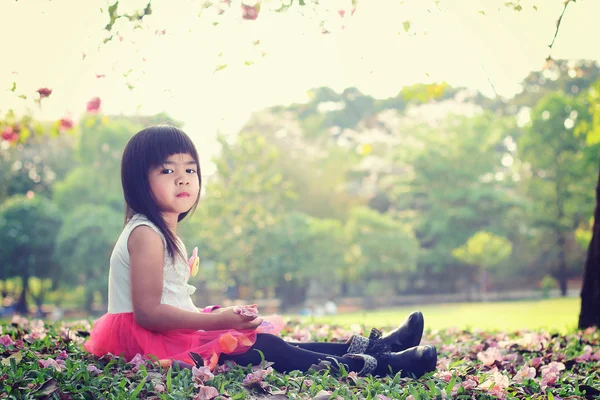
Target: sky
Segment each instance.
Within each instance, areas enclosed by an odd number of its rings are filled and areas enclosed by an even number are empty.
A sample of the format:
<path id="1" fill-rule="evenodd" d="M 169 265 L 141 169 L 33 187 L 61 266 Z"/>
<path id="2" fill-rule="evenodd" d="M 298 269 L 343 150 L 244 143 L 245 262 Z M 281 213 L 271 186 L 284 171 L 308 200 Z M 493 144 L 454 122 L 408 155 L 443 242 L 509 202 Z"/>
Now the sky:
<path id="1" fill-rule="evenodd" d="M 338 91 L 353 86 L 365 93 L 378 98 L 394 97 L 405 85 L 445 81 L 454 86 L 467 86 L 493 97 L 492 83 L 499 96 L 512 96 L 520 90 L 519 84 L 530 71 L 540 69 L 549 53 L 555 58 L 582 58 L 600 60 L 600 47 L 591 39 L 600 37 L 600 24 L 595 23 L 600 12 L 600 0 L 581 0 L 569 5 L 553 50 L 547 48 L 554 34 L 556 20 L 563 8 L 562 0 L 520 0 L 524 11 L 516 12 L 504 6 L 505 0 L 357 0 L 357 10 L 350 16 L 351 0 L 326 0 L 330 10 L 323 10 L 330 34 L 322 34 L 318 18 L 310 18 L 310 9 L 303 7 L 282 14 L 264 11 L 281 0 L 263 0 L 263 10 L 256 21 L 243 21 L 237 7 L 219 17 L 207 11 L 198 16 L 201 0 L 153 0 L 153 15 L 145 19 L 145 30 L 133 30 L 131 24 L 120 21 L 113 27 L 120 37 L 104 45 L 101 40 L 108 34 L 102 29 L 108 21 L 106 0 L 5 0 L 0 3 L 2 54 L 0 65 L 0 115 L 10 108 L 22 113 L 28 108 L 38 119 L 56 119 L 68 115 L 76 119 L 84 112 L 87 101 L 96 95 L 102 99 L 102 109 L 105 114 L 151 114 L 163 111 L 184 123 L 184 128 L 197 144 L 201 158 L 209 158 L 218 151 L 216 133 L 235 134 L 254 112 L 273 105 L 308 101 L 307 90 L 320 86 L 328 86 Z M 54 92 L 39 108 L 33 101 L 36 89 L 49 86 Z M 147 1 L 122 0 L 119 7 L 125 10 L 141 9 Z M 405 20 L 412 22 L 408 34 L 403 28 Z M 1 88 L 11 89 L 13 81 L 18 85 L 14 94 Z M 15 98 L 22 93 L 28 96 L 27 101 Z M 337 10 L 347 10 L 343 18 Z M 228 66 L 216 72 L 218 65 Z"/>

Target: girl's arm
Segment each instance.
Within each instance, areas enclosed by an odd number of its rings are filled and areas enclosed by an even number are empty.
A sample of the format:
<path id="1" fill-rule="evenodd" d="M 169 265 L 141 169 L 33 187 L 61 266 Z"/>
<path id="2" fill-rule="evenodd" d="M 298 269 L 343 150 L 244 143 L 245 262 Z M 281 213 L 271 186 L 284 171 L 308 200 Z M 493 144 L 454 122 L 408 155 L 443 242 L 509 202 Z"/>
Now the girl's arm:
<path id="1" fill-rule="evenodd" d="M 218 313 L 196 313 L 161 303 L 163 284 L 164 254 L 164 245 L 158 234 L 150 227 L 142 225 L 135 228 L 130 235 L 128 241 L 128 250 L 130 255 L 131 275 L 131 289 L 133 310 L 135 318 L 139 325 L 149 330 L 159 332 L 177 329 L 189 329 L 193 330 L 254 329 L 261 323 L 263 319 L 244 316 L 234 313 L 232 309 L 226 309 Z"/>

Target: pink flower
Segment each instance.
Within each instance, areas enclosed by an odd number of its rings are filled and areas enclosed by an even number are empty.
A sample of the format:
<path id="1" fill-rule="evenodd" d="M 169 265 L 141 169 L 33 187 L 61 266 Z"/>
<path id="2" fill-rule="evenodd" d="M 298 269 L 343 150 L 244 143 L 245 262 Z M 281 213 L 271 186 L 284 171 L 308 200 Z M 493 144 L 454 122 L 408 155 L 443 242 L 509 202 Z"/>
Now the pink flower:
<path id="1" fill-rule="evenodd" d="M 216 374 L 221 374 L 229 372 L 231 369 L 230 365 L 229 367 L 229 362 L 230 363 L 234 365 L 236 365 L 236 363 L 232 361 L 229 361 L 228 363 L 224 364 L 218 366 L 216 372 L 218 373 Z"/>
<path id="2" fill-rule="evenodd" d="M 101 104 L 101 99 L 98 97 L 93 97 L 87 104 L 87 112 L 92 113 L 96 113 L 99 111 Z"/>
<path id="3" fill-rule="evenodd" d="M 29 321 L 25 318 L 17 314 L 14 314 L 11 320 L 11 324 L 13 325 L 17 325 L 23 328 L 27 327 L 29 323 Z"/>
<path id="4" fill-rule="evenodd" d="M 544 391 L 549 385 L 553 385 L 558 379 L 558 375 L 554 373 L 549 373 L 542 377 L 540 384 L 540 386 Z"/>
<path id="5" fill-rule="evenodd" d="M 505 394 L 505 389 L 509 386 L 510 382 L 508 377 L 503 375 L 498 371 L 494 371 L 490 379 L 486 379 L 483 383 L 479 385 L 479 388 L 486 390 L 492 395 L 497 398 L 504 398 L 506 393 Z"/>
<path id="6" fill-rule="evenodd" d="M 237 314 L 250 317 L 258 317 L 258 310 L 256 305 L 247 305 L 243 306 L 234 306 L 233 311 Z"/>
<path id="7" fill-rule="evenodd" d="M 48 359 L 44 360 L 38 360 L 38 364 L 43 368 L 53 367 L 53 368 L 59 372 L 60 372 L 65 368 L 65 364 L 64 360 L 61 360 Z"/>
<path id="8" fill-rule="evenodd" d="M 543 378 L 545 375 L 553 373 L 553 374 L 557 374 L 561 371 L 565 369 L 565 365 L 563 363 L 554 361 L 549 364 L 541 368 L 541 374 Z"/>
<path id="9" fill-rule="evenodd" d="M 449 362 L 450 364 L 451 359 L 447 357 L 440 357 L 442 358 L 438 358 L 437 365 L 437 369 L 440 370 L 448 370 Z"/>
<path id="10" fill-rule="evenodd" d="M 74 125 L 74 124 L 71 118 L 67 117 L 63 117 L 65 118 L 60 119 L 59 124 L 59 130 L 60 132 L 64 132 L 72 129 Z"/>
<path id="11" fill-rule="evenodd" d="M 37 93 L 39 93 L 41 99 L 49 97 L 52 92 L 52 90 L 48 88 L 41 88 L 37 90 Z"/>
<path id="12" fill-rule="evenodd" d="M 155 392 L 160 393 L 166 392 L 165 391 L 165 386 L 163 384 L 159 383 L 158 383 L 154 385 L 154 388 Z"/>
<path id="13" fill-rule="evenodd" d="M 305 388 L 309 388 L 313 385 L 313 381 L 309 379 L 304 379 L 303 381 L 303 385 Z"/>
<path id="14" fill-rule="evenodd" d="M 192 256 L 189 258 L 188 263 L 190 270 L 190 276 L 196 276 L 198 272 L 199 264 L 199 258 L 197 254 L 198 253 L 198 249 L 199 248 L 195 247 L 192 252 Z"/>
<path id="15" fill-rule="evenodd" d="M 534 357 L 530 362 L 531 365 L 535 368 L 536 368 L 541 364 L 542 360 L 542 358 L 540 357 Z"/>
<path id="16" fill-rule="evenodd" d="M 214 387 L 210 386 L 201 386 L 198 395 L 194 396 L 194 400 L 209 400 L 213 399 L 219 395 L 218 391 Z"/>
<path id="17" fill-rule="evenodd" d="M 64 350 L 62 350 L 56 357 L 57 359 L 61 359 L 64 360 L 68 358 L 68 353 Z"/>
<path id="18" fill-rule="evenodd" d="M 242 18 L 246 20 L 256 20 L 258 16 L 258 6 L 251 6 L 243 4 L 242 5 Z"/>
<path id="19" fill-rule="evenodd" d="M 127 364 L 132 365 L 134 366 L 133 371 L 138 371 L 140 365 L 145 365 L 146 362 L 141 354 L 137 353 Z"/>
<path id="20" fill-rule="evenodd" d="M 14 142 L 18 140 L 19 139 L 19 135 L 15 132 L 11 126 L 5 128 L 2 132 L 1 136 L 3 140 L 10 142 Z"/>
<path id="21" fill-rule="evenodd" d="M 536 369 L 525 364 L 517 373 L 514 377 L 513 380 L 518 383 L 522 383 L 524 378 L 525 379 L 532 379 L 536 377 Z"/>
<path id="22" fill-rule="evenodd" d="M 0 345 L 4 346 L 5 347 L 10 346 L 14 346 L 15 344 L 15 343 L 10 336 L 5 334 L 6 335 L 1 336 L 0 339 Z"/>
<path id="23" fill-rule="evenodd" d="M 69 328 L 65 328 L 64 325 L 61 329 L 60 336 L 63 341 L 67 343 L 72 342 L 80 344 L 84 342 L 83 338 L 77 335 L 77 332 L 74 331 Z"/>
<path id="24" fill-rule="evenodd" d="M 496 361 L 502 361 L 502 356 L 499 349 L 495 347 L 490 347 L 484 352 L 478 352 L 477 357 L 485 366 L 489 366 L 493 365 Z"/>
<path id="25" fill-rule="evenodd" d="M 453 374 L 449 371 L 439 371 L 433 375 L 435 376 L 446 382 L 450 382 L 450 381 L 452 378 Z"/>
<path id="26" fill-rule="evenodd" d="M 192 373 L 194 381 L 194 386 L 197 388 L 204 385 L 204 383 L 214 378 L 214 374 L 210 370 L 209 366 L 203 366 L 198 369 L 195 365 L 192 369 Z"/>
<path id="27" fill-rule="evenodd" d="M 103 371 L 99 369 L 94 365 L 90 365 L 87 367 L 87 371 L 90 373 L 101 374 Z"/>
<path id="28" fill-rule="evenodd" d="M 473 389 L 478 386 L 478 382 L 467 377 L 461 384 L 461 386 L 467 390 Z"/>
<path id="29" fill-rule="evenodd" d="M 244 379 L 242 383 L 246 385 L 255 383 L 262 382 L 266 376 L 272 373 L 273 369 L 270 367 L 266 368 L 268 369 L 262 369 L 248 374 Z"/>
<path id="30" fill-rule="evenodd" d="M 583 354 L 577 357 L 576 356 L 576 361 L 579 362 L 585 362 L 589 361 L 592 357 L 593 351 L 592 347 L 588 345 L 586 345 L 583 350 Z"/>

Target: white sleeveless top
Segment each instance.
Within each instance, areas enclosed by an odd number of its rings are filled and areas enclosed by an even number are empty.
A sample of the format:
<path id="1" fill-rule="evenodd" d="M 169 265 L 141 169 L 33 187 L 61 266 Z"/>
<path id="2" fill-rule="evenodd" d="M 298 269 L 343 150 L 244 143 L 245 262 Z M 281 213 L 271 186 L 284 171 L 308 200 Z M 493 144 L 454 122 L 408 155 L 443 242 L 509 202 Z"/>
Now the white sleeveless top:
<path id="1" fill-rule="evenodd" d="M 186 262 L 177 257 L 174 264 L 169 256 L 164 236 L 157 227 L 142 214 L 135 214 L 126 225 L 118 239 L 111 256 L 110 261 L 108 292 L 108 313 L 112 314 L 133 312 L 130 280 L 130 257 L 127 246 L 129 237 L 134 228 L 141 225 L 148 226 L 158 233 L 164 243 L 164 256 L 163 287 L 161 299 L 161 304 L 166 304 L 190 311 L 199 312 L 192 302 L 191 295 L 195 292 L 195 288 L 187 283 L 190 276 L 190 269 Z M 185 245 L 180 241 L 180 245 L 186 255 Z"/>

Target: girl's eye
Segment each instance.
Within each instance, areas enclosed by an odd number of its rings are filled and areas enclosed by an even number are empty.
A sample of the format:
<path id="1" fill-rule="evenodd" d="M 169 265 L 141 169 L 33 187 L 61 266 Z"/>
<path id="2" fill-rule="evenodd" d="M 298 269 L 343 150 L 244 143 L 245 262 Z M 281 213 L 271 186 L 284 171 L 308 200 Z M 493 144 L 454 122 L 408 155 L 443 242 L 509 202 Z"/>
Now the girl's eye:
<path id="1" fill-rule="evenodd" d="M 191 174 L 195 174 L 196 172 L 196 170 L 192 169 L 187 169 L 186 172 Z"/>
<path id="2" fill-rule="evenodd" d="M 170 174 L 174 172 L 172 169 L 164 168 L 166 169 L 163 169 L 161 173 L 164 174 Z"/>

